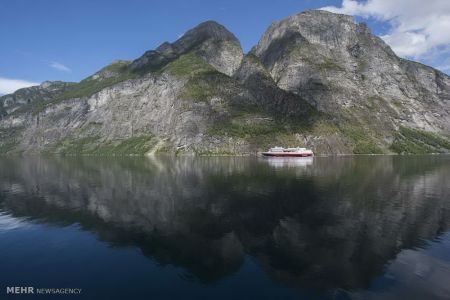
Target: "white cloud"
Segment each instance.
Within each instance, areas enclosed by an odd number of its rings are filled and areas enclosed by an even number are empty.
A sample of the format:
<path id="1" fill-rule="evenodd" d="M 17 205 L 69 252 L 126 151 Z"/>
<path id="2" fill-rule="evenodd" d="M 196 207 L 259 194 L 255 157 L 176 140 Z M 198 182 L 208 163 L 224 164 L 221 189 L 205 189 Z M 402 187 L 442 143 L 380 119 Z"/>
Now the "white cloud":
<path id="1" fill-rule="evenodd" d="M 26 87 L 39 85 L 39 83 L 32 82 L 24 80 L 16 79 L 12 79 L 0 77 L 0 94 L 8 94 L 12 93 L 17 90 Z"/>
<path id="2" fill-rule="evenodd" d="M 429 57 L 440 47 L 445 47 L 450 45 L 450 0 L 444 0 L 368 0 L 363 2 L 352 0 L 343 0 L 341 7 L 332 7 L 332 6 L 321 8 L 324 10 L 369 18 L 373 18 L 379 21 L 388 22 L 391 26 L 390 30 L 382 37 L 392 48 L 399 56 L 419 59 Z"/>
<path id="3" fill-rule="evenodd" d="M 58 62 L 53 61 L 52 63 L 51 61 L 49 66 L 57 70 L 70 73 L 71 72 L 73 71 L 68 67 L 63 64 L 62 64 Z"/>

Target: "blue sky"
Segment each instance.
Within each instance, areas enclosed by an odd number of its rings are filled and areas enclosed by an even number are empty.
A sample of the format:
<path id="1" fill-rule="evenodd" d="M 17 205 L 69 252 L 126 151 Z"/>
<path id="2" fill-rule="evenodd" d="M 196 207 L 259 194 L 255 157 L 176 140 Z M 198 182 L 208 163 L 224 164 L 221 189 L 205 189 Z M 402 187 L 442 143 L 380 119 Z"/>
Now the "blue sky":
<path id="1" fill-rule="evenodd" d="M 187 1 L 177 0 L 155 1 L 133 0 L 124 1 L 78 0 L 17 0 L 0 2 L 0 36 L 2 41 L 0 49 L 0 94 L 12 89 L 18 84 L 40 83 L 45 80 L 79 81 L 116 59 L 134 59 L 165 41 L 174 41 L 186 31 L 203 21 L 213 19 L 224 25 L 239 38 L 245 51 L 249 50 L 259 39 L 266 28 L 274 21 L 307 9 L 326 8 L 355 15 L 358 21 L 365 20 L 375 34 L 382 36 L 393 44 L 402 56 L 416 59 L 447 71 L 446 67 L 448 56 L 446 50 L 450 42 L 433 45 L 432 50 L 425 47 L 433 41 L 424 40 L 417 50 L 408 48 L 408 43 L 416 45 L 418 38 L 408 41 L 409 34 L 421 31 L 411 26 L 402 38 L 402 26 L 408 22 L 402 19 L 403 8 L 390 5 L 388 0 L 370 0 L 366 2 L 358 2 L 350 0 L 321 1 L 307 0 L 247 1 L 223 0 L 207 1 L 195 0 Z M 400 45 L 394 44 L 405 37 L 406 41 Z M 428 0 L 439 2 L 450 2 L 446 0 Z"/>

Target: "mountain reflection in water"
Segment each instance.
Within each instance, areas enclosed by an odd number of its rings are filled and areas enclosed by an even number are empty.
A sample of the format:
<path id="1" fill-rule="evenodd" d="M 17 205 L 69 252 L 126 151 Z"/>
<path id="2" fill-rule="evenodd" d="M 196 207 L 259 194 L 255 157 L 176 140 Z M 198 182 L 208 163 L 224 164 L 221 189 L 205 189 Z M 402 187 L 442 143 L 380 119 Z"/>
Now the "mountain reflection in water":
<path id="1" fill-rule="evenodd" d="M 412 299 L 450 299 L 450 254 L 446 254 L 450 247 L 449 227 L 450 223 L 450 156 L 364 157 L 304 158 L 295 160 L 277 159 L 235 158 L 48 158 L 39 157 L 0 159 L 0 234 L 35 224 L 55 226 L 62 229 L 75 224 L 86 234 L 95 234 L 96 239 L 116 249 L 136 248 L 160 266 L 174 266 L 182 270 L 182 280 L 212 288 L 238 273 L 249 260 L 262 272 L 277 289 L 287 289 L 294 298 L 316 299 L 341 297 L 360 299 L 396 299 L 403 296 Z M 0 246 L 13 254 L 14 250 L 5 239 Z M 9 275 L 2 273 L 0 280 L 6 282 Z M 0 258 L 0 268 L 9 262 Z M 125 289 L 119 285 L 110 289 Z M 77 286 L 76 275 L 72 285 Z M 95 285 L 85 289 L 93 291 Z M 24 238 L 33 238 L 24 233 Z"/>

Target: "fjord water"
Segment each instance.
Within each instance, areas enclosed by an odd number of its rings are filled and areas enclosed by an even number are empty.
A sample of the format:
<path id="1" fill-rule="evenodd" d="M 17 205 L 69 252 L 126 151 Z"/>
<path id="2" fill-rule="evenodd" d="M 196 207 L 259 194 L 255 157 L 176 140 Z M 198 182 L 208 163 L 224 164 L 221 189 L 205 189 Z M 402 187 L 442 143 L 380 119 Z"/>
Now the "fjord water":
<path id="1" fill-rule="evenodd" d="M 317 157 L 313 159 L 266 159 L 235 157 L 167 158 L 58 158 L 32 157 L 0 159 L 0 292 L 1 298 L 22 299 L 20 295 L 6 295 L 6 286 L 31 286 L 37 288 L 81 288 L 83 294 L 66 298 L 104 299 L 450 299 L 450 156 L 362 156 L 357 157 Z"/>

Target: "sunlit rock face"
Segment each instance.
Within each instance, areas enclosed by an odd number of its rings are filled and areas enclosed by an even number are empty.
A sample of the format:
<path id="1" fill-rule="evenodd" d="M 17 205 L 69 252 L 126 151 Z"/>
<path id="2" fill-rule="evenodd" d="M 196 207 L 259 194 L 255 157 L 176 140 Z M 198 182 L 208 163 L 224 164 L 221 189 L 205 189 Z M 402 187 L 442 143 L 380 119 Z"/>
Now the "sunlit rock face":
<path id="1" fill-rule="evenodd" d="M 223 26 L 214 21 L 206 21 L 183 34 L 183 36 L 173 43 L 166 42 L 160 45 L 157 49 L 148 51 L 141 57 L 135 60 L 131 65 L 131 69 L 157 68 L 173 60 L 182 55 L 192 51 L 200 58 L 212 66 L 220 72 L 230 76 L 237 70 L 241 62 L 243 55 L 239 40 Z"/>
<path id="2" fill-rule="evenodd" d="M 367 287 L 374 278 L 382 273 L 385 264 L 404 249 L 423 246 L 423 240 L 432 239 L 449 229 L 450 212 L 449 192 L 446 186 L 450 176 L 450 171 L 444 161 L 432 157 L 417 159 L 413 162 L 400 157 L 365 158 L 351 159 L 317 159 L 305 164 L 276 164 L 244 158 L 216 158 L 164 160 L 127 159 L 117 160 L 100 159 L 18 160 L 0 160 L 1 209 L 15 216 L 43 222 L 62 224 L 80 223 L 84 229 L 95 232 L 102 241 L 118 246 L 135 246 L 141 248 L 144 254 L 162 263 L 179 265 L 200 280 L 213 281 L 240 269 L 246 255 L 251 255 L 272 279 L 291 286 L 327 287 L 331 290 L 341 287 L 355 289 Z"/>
<path id="3" fill-rule="evenodd" d="M 297 14 L 272 24 L 251 52 L 260 59 L 280 88 L 299 94 L 320 110 L 331 113 L 344 109 L 355 117 L 368 116 L 386 129 L 401 125 L 413 126 L 433 131 L 449 131 L 450 117 L 448 107 L 450 99 L 450 79 L 445 74 L 426 66 L 399 58 L 381 39 L 373 35 L 364 23 L 356 24 L 350 16 L 312 10 Z"/>

